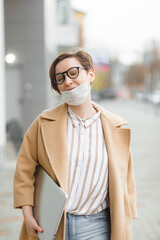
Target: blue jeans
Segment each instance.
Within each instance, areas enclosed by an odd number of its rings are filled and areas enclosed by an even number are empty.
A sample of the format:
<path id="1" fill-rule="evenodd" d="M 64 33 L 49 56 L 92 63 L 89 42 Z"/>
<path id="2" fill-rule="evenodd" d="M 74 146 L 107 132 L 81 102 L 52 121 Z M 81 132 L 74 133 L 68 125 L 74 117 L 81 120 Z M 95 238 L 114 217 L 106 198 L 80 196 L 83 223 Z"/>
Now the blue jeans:
<path id="1" fill-rule="evenodd" d="M 106 209 L 96 214 L 90 215 L 74 215 L 67 213 L 66 218 L 66 229 L 65 240 L 110 240 L 111 231 L 110 220 L 110 212 L 109 208 Z"/>

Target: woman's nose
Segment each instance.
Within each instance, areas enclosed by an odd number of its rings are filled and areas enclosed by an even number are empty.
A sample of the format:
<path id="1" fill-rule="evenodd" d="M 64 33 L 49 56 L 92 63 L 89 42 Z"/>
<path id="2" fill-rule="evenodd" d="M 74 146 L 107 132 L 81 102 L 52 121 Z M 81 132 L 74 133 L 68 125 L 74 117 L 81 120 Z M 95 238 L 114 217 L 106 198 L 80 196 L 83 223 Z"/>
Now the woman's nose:
<path id="1" fill-rule="evenodd" d="M 72 83 L 72 79 L 70 78 L 66 75 L 65 76 L 65 82 L 64 80 L 65 85 L 70 85 Z"/>

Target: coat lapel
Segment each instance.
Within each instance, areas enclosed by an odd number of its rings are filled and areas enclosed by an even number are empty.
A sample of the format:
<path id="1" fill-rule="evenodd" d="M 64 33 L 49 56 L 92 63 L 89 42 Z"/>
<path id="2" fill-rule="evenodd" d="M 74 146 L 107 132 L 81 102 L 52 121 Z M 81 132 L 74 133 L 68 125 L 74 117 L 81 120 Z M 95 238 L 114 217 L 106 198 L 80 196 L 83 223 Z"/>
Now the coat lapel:
<path id="1" fill-rule="evenodd" d="M 56 176 L 60 185 L 67 194 L 68 184 L 68 159 L 67 138 L 67 109 L 65 105 L 63 105 L 60 110 L 61 112 L 57 118 L 57 116 L 56 112 L 55 115 L 56 115 L 54 118 L 52 113 L 49 113 L 53 116 L 52 117 L 49 122 L 42 124 L 41 128 L 42 130 L 42 134 L 45 147 L 50 163 Z M 45 114 L 44 115 L 46 118 Z"/>

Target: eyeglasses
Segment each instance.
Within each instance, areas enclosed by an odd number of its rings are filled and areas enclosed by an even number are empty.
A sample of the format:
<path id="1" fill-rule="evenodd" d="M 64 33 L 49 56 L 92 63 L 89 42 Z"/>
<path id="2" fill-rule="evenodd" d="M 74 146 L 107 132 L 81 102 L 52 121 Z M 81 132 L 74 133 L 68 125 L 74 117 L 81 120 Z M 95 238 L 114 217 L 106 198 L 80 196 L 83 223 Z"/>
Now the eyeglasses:
<path id="1" fill-rule="evenodd" d="M 79 69 L 83 69 L 88 70 L 84 67 L 73 67 L 71 68 L 70 68 L 66 71 L 61 73 L 57 73 L 55 76 L 55 81 L 57 84 L 58 85 L 62 84 L 65 80 L 65 76 L 65 74 L 64 76 L 65 72 L 70 79 L 76 79 L 74 78 L 78 77 L 79 73 Z"/>

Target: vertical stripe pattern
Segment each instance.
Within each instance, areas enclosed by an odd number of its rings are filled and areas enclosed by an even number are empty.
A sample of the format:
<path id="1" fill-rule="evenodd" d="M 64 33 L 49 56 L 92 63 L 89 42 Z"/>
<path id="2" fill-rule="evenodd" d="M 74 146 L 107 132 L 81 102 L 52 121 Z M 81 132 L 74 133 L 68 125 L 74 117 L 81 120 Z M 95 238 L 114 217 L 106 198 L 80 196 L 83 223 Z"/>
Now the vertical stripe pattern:
<path id="1" fill-rule="evenodd" d="M 69 178 L 68 185 L 68 196 L 67 211 L 72 214 L 83 215 L 88 215 L 100 212 L 109 206 L 108 195 L 108 158 L 106 144 L 104 138 L 101 120 L 100 116 L 100 112 L 98 109 L 96 114 L 90 118 L 86 119 L 81 119 L 73 113 L 69 107 L 68 110 L 68 149 L 69 165 L 68 172 Z"/>

